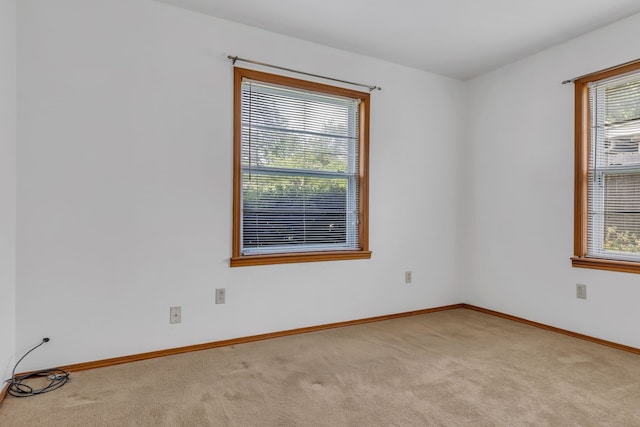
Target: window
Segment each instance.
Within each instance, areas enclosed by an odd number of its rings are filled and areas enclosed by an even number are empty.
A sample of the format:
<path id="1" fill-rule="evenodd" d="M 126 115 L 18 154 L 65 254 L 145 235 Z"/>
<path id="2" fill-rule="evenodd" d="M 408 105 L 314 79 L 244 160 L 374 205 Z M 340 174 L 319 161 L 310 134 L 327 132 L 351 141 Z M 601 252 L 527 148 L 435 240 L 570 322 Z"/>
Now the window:
<path id="1" fill-rule="evenodd" d="M 231 266 L 370 258 L 371 253 L 368 249 L 368 142 L 369 94 L 235 67 L 234 104 L 234 141 L 233 242 Z"/>
<path id="2" fill-rule="evenodd" d="M 576 80 L 576 154 L 575 243 L 575 255 L 572 259 L 572 266 L 629 272 L 640 273 L 640 61 L 590 75 Z"/>

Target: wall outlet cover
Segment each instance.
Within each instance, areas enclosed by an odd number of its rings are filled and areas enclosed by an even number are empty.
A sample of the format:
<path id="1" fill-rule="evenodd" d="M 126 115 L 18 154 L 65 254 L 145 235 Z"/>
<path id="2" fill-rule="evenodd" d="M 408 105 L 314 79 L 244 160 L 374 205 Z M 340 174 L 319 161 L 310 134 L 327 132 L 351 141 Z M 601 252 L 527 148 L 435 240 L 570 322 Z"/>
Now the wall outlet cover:
<path id="1" fill-rule="evenodd" d="M 179 306 L 173 306 L 175 307 L 170 307 L 170 324 L 181 323 L 181 307 Z"/>
<path id="2" fill-rule="evenodd" d="M 587 299 L 587 288 L 586 284 L 577 284 L 576 287 L 576 297 L 582 299 Z"/>
<path id="3" fill-rule="evenodd" d="M 215 303 L 218 304 L 225 304 L 226 302 L 226 289 L 224 288 L 217 288 L 215 294 Z"/>

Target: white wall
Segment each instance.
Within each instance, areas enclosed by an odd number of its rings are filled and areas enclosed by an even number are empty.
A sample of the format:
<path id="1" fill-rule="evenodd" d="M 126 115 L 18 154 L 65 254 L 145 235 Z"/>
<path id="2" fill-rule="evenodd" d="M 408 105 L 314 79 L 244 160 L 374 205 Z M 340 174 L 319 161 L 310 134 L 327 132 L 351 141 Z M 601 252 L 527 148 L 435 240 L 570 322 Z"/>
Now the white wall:
<path id="1" fill-rule="evenodd" d="M 573 249 L 573 85 L 561 86 L 560 81 L 639 58 L 640 50 L 636 42 L 640 37 L 640 14 L 629 18 L 475 79 L 469 82 L 468 175 L 469 189 L 468 221 L 471 232 L 467 255 L 471 262 L 465 281 L 468 288 L 466 302 L 589 335 L 640 348 L 638 301 L 640 297 L 638 275 L 572 268 L 570 262 Z M 575 296 L 576 282 L 588 285 L 588 300 L 578 300 Z"/>
<path id="2" fill-rule="evenodd" d="M 16 203 L 16 0 L 0 0 L 0 383 L 10 376 L 11 366 L 14 362 L 15 344 L 15 255 L 16 221 L 15 217 Z M 5 384 L 0 384 L 0 388 Z"/>
<path id="3" fill-rule="evenodd" d="M 32 354 L 22 369 L 68 364 L 268 332 L 457 303 L 460 299 L 457 260 L 460 187 L 457 165 L 462 157 L 460 117 L 465 113 L 463 83 L 392 64 L 247 27 L 147 0 L 20 0 L 18 8 L 18 134 L 18 223 L 17 350 L 22 351 L 49 335 L 53 341 Z M 371 260 L 234 268 L 227 267 L 231 249 L 232 131 L 232 65 L 224 58 L 228 53 L 345 79 L 374 83 L 385 89 L 372 95 L 370 213 Z M 183 323 L 169 326 L 169 306 L 182 305 Z M 227 305 L 214 305 L 214 288 L 227 287 Z M 404 270 L 413 270 L 414 284 L 404 285 Z"/>

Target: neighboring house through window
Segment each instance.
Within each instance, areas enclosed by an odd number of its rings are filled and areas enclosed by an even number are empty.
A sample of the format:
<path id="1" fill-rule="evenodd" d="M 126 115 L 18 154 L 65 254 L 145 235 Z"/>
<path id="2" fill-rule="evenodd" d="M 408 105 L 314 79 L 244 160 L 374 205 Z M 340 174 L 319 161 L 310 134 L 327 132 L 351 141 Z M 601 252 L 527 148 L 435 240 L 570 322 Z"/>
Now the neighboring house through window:
<path id="1" fill-rule="evenodd" d="M 235 67 L 234 104 L 234 178 L 232 266 L 370 258 L 368 246 L 368 146 L 369 94 Z"/>
<path id="2" fill-rule="evenodd" d="M 640 273 L 640 61 L 580 78 L 576 82 L 576 195 L 575 222 L 575 255 L 573 259 L 573 266 Z"/>

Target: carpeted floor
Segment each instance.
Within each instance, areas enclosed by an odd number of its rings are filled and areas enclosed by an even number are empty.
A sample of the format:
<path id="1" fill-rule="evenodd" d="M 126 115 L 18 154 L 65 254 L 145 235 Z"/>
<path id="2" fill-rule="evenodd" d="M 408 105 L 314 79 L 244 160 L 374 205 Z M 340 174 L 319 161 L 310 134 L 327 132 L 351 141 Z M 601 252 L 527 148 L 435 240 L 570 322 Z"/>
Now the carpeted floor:
<path id="1" fill-rule="evenodd" d="M 640 356 L 466 309 L 441 312 L 280 338 L 73 373 L 70 382 L 61 389 L 36 397 L 19 399 L 8 396 L 0 410 L 0 426 L 382 426 L 640 426 Z"/>

